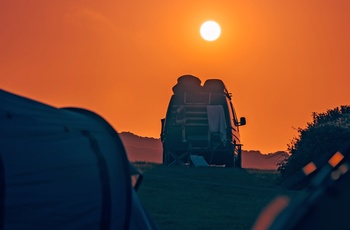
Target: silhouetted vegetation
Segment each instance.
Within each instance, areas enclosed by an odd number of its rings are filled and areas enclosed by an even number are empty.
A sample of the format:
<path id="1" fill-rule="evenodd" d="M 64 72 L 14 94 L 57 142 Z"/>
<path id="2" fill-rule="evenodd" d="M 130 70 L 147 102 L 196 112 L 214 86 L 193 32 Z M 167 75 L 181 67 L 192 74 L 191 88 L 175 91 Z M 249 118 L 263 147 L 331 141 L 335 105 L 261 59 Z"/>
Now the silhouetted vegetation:
<path id="1" fill-rule="evenodd" d="M 313 122 L 307 123 L 307 127 L 303 129 L 301 128 L 298 129 L 299 136 L 293 139 L 288 146 L 289 158 L 280 163 L 278 170 L 279 170 L 284 178 L 290 177 L 308 163 L 317 159 L 325 155 L 334 153 L 346 143 L 350 140 L 350 106 L 340 106 L 322 113 L 313 112 Z"/>

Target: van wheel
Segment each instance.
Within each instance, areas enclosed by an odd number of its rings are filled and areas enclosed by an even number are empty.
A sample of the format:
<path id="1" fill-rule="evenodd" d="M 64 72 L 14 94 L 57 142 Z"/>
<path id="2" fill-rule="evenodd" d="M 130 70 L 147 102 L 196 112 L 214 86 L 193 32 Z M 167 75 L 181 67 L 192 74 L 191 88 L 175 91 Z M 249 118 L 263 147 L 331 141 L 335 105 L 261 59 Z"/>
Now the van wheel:
<path id="1" fill-rule="evenodd" d="M 163 150 L 163 159 L 162 160 L 164 165 L 168 165 L 169 163 L 169 155 L 168 155 L 166 150 Z"/>
<path id="2" fill-rule="evenodd" d="M 236 158 L 235 161 L 235 167 L 240 168 L 242 168 L 242 151 L 240 146 L 238 149 L 238 153 Z"/>
<path id="3" fill-rule="evenodd" d="M 227 155 L 227 159 L 225 165 L 226 168 L 231 168 L 235 166 L 235 161 L 234 157 L 230 151 Z"/>

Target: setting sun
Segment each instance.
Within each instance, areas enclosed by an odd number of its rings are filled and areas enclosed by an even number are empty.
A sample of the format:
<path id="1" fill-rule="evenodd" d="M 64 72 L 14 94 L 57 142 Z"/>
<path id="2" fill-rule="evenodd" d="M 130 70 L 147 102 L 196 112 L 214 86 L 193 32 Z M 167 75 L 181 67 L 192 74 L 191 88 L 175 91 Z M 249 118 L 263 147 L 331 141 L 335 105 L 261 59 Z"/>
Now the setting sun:
<path id="1" fill-rule="evenodd" d="M 350 83 L 350 44 L 349 15 L 350 1 L 263 1 L 208 1 L 158 1 L 156 5 L 140 0 L 137 5 L 132 1 L 76 1 L 65 0 L 55 1 L 23 1 L 0 1 L 0 88 L 18 94 L 59 107 L 78 107 L 90 109 L 104 117 L 120 132 L 128 131 L 141 136 L 159 138 L 161 124 L 159 120 L 165 116 L 173 86 L 182 74 L 192 74 L 203 80 L 215 78 L 222 79 L 231 92 L 238 114 L 247 118 L 249 124 L 240 130 L 245 150 L 258 150 L 266 154 L 287 149 L 287 145 L 298 132 L 299 127 L 303 128 L 312 118 L 312 112 L 323 112 L 334 107 L 350 103 L 349 87 Z"/>
<path id="2" fill-rule="evenodd" d="M 221 30 L 220 26 L 217 22 L 209 20 L 203 23 L 200 28 L 200 33 L 203 39 L 207 41 L 213 41 L 219 38 L 220 34 L 221 34 Z"/>

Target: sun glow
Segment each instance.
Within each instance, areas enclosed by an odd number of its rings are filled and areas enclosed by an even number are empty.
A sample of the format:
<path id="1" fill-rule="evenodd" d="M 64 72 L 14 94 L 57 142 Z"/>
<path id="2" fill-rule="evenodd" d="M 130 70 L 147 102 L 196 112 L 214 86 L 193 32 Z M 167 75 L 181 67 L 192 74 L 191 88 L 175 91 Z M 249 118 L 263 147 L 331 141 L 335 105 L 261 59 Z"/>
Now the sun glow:
<path id="1" fill-rule="evenodd" d="M 220 34 L 221 34 L 221 30 L 220 26 L 217 22 L 210 20 L 203 23 L 200 28 L 200 33 L 203 39 L 207 41 L 214 41 L 219 38 Z"/>

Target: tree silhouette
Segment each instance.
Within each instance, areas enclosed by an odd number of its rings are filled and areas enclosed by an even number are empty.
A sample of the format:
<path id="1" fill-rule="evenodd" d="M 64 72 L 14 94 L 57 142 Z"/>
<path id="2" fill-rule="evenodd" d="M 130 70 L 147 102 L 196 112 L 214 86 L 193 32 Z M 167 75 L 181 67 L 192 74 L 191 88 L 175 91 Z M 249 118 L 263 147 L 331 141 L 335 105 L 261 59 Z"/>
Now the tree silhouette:
<path id="1" fill-rule="evenodd" d="M 288 150 L 290 157 L 281 162 L 278 169 L 281 173 L 283 178 L 287 178 L 299 171 L 307 164 L 312 161 L 314 161 L 323 156 L 334 153 L 346 143 L 350 141 L 350 106 L 344 105 L 327 111 L 323 113 L 312 113 L 313 121 L 307 124 L 306 129 L 298 128 L 299 137 L 295 137 L 288 146 Z"/>

